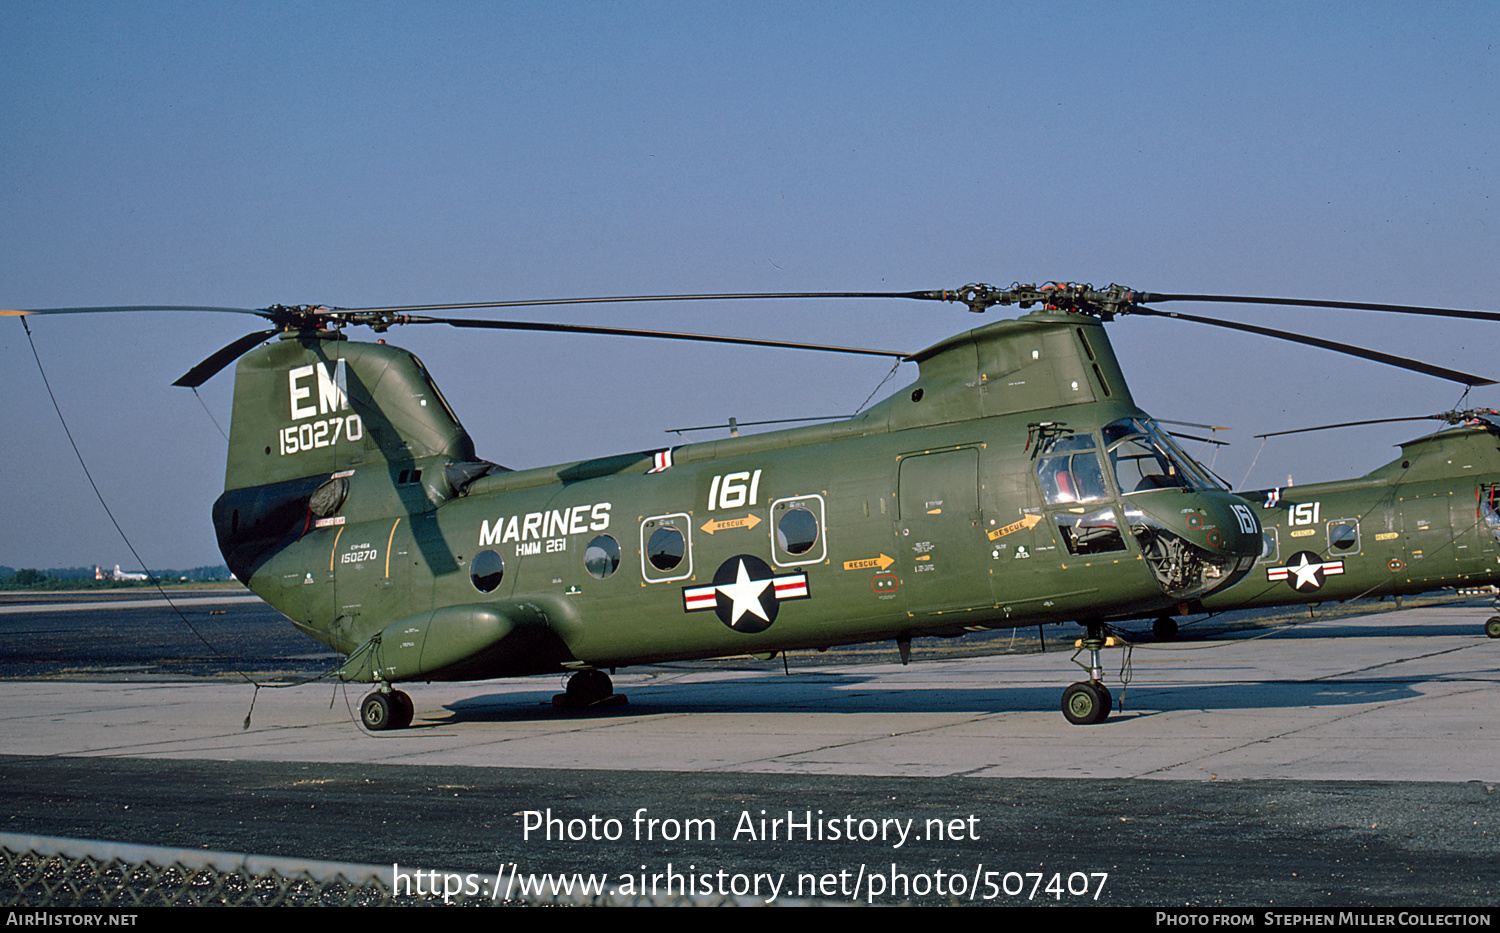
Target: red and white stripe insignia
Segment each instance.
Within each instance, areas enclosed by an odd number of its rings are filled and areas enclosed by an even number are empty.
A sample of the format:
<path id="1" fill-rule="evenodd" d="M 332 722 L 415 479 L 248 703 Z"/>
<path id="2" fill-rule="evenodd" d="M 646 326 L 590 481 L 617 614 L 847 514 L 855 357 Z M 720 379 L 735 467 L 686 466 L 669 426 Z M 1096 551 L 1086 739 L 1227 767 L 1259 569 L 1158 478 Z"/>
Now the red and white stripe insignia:
<path id="1" fill-rule="evenodd" d="M 805 572 L 793 575 L 774 578 L 775 590 L 775 595 L 778 600 L 805 598 L 809 597 L 807 578 Z"/>
<path id="2" fill-rule="evenodd" d="M 648 470 L 648 474 L 661 472 L 671 468 L 673 464 L 672 457 L 672 449 L 660 450 L 653 455 L 653 468 Z"/>
<path id="3" fill-rule="evenodd" d="M 717 597 L 717 590 L 715 586 L 707 586 L 683 588 L 684 610 L 690 612 L 715 608 Z"/>

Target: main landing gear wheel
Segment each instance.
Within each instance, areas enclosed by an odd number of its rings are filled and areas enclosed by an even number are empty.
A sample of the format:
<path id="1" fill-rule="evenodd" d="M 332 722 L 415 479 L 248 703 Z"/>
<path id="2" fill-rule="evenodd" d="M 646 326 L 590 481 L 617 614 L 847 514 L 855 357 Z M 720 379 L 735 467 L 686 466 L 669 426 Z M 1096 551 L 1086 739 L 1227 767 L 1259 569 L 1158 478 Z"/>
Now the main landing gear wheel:
<path id="1" fill-rule="evenodd" d="M 390 728 L 396 729 L 404 729 L 410 726 L 414 718 L 414 703 L 408 694 L 402 691 L 393 691 L 390 696 L 398 708 L 398 715 Z"/>
<path id="2" fill-rule="evenodd" d="M 1102 683 L 1085 681 L 1073 684 L 1064 692 L 1061 705 L 1063 713 L 1070 723 L 1077 725 L 1089 725 L 1103 722 L 1108 716 L 1112 708 L 1112 695 Z"/>
<path id="3" fill-rule="evenodd" d="M 360 708 L 361 720 L 364 726 L 371 731 L 383 731 L 407 728 L 412 721 L 414 716 L 414 703 L 408 695 L 401 691 L 394 691 L 387 693 L 377 690 L 369 694 L 361 701 Z"/>
<path id="4" fill-rule="evenodd" d="M 612 682 L 608 674 L 600 670 L 585 670 L 573 674 L 569 679 L 565 693 L 553 695 L 553 706 L 568 708 L 583 708 L 608 703 L 625 703 L 626 697 L 614 694 Z"/>
<path id="5" fill-rule="evenodd" d="M 1488 637 L 1494 639 L 1500 639 L 1500 616 L 1496 616 L 1489 618 L 1485 624 L 1485 632 Z"/>
<path id="6" fill-rule="evenodd" d="M 1153 622 L 1152 631 L 1155 638 L 1159 641 L 1170 641 L 1175 639 L 1178 633 L 1179 627 L 1175 619 L 1169 616 L 1164 615 L 1159 617 Z"/>

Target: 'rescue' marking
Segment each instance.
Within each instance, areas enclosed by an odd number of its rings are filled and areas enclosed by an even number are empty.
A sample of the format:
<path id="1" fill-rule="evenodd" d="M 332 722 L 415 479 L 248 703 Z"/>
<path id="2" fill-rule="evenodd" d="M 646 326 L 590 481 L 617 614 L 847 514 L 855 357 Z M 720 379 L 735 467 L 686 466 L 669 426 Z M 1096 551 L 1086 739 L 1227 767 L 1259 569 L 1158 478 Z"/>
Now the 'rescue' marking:
<path id="1" fill-rule="evenodd" d="M 842 566 L 843 570 L 860 570 L 877 568 L 882 571 L 888 569 L 896 560 L 882 553 L 878 557 L 844 562 Z"/>
<path id="2" fill-rule="evenodd" d="M 987 533 L 989 539 L 993 541 L 1018 531 L 1032 528 L 1041 521 L 1041 517 L 1033 514 L 1027 514 L 1020 520 Z"/>
<path id="3" fill-rule="evenodd" d="M 751 514 L 741 518 L 715 520 L 707 521 L 700 529 L 711 536 L 717 531 L 729 530 L 739 528 L 748 528 L 752 529 L 762 521 L 755 515 Z"/>

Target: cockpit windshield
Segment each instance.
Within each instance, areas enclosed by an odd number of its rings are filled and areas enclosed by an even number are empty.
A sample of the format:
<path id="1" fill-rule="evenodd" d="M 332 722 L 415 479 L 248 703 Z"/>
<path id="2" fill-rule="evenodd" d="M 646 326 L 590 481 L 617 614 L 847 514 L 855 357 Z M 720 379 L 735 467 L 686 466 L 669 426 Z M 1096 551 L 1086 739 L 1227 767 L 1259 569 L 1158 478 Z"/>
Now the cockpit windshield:
<path id="1" fill-rule="evenodd" d="M 1180 449 L 1154 421 L 1139 419 L 1122 419 L 1104 427 L 1102 434 L 1118 486 L 1123 494 L 1162 488 L 1186 488 L 1219 489 L 1225 488 Z"/>

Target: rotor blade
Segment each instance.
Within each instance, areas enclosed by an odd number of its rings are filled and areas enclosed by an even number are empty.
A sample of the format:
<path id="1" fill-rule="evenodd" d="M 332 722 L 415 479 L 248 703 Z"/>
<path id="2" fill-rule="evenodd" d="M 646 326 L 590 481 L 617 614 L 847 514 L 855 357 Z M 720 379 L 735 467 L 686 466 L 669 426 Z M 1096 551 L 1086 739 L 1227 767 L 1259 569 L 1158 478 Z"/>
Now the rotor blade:
<path id="1" fill-rule="evenodd" d="M 203 306 L 152 305 L 120 306 L 74 307 L 16 310 L 0 310 L 0 316 L 19 316 L 69 314 L 89 314 L 100 313 L 182 311 L 250 314 L 265 317 L 267 313 L 255 309 Z"/>
<path id="2" fill-rule="evenodd" d="M 1315 299 L 1278 298 L 1186 294 L 1141 293 L 1139 301 L 1156 303 L 1167 301 L 1190 301 L 1274 305 L 1377 311 L 1461 318 L 1490 321 L 1500 321 L 1500 313 L 1493 312 L 1375 303 L 1331 301 Z"/>
<path id="3" fill-rule="evenodd" d="M 1463 411 L 1453 411 L 1430 415 L 1375 419 L 1326 425 L 1255 435 L 1258 438 L 1263 438 L 1347 427 L 1426 420 L 1438 420 L 1454 425 L 1483 420 L 1486 415 L 1497 414 L 1492 409 L 1472 409 Z"/>
<path id="4" fill-rule="evenodd" d="M 902 351 L 893 351 L 710 335 L 539 322 L 505 321 L 494 321 L 471 319 L 407 317 L 402 323 L 439 323 L 461 328 L 470 328 L 624 336 L 731 344 L 889 357 L 906 360 L 912 355 Z"/>
<path id="5" fill-rule="evenodd" d="M 176 386 L 195 388 L 201 385 L 226 366 L 233 362 L 250 349 L 280 332 L 273 329 L 245 335 L 206 358 L 172 384 Z"/>
<path id="6" fill-rule="evenodd" d="M 836 415 L 832 416 L 811 417 L 769 420 L 749 422 L 738 422 L 714 425 L 666 429 L 663 433 L 677 433 L 692 432 L 719 429 L 729 429 L 776 424 L 801 423 L 809 422 L 843 420 L 851 417 L 847 415 Z"/>
<path id="7" fill-rule="evenodd" d="M 1169 419 L 1154 418 L 1158 423 L 1165 424 L 1169 424 L 1206 429 L 1213 431 L 1228 430 L 1233 428 L 1226 426 L 1215 426 L 1211 425 L 1167 420 Z"/>
<path id="8" fill-rule="evenodd" d="M 447 310 L 460 310 L 558 305 L 672 301 L 693 301 L 755 299 L 869 298 L 893 298 L 932 299 L 943 293 L 928 291 L 907 292 L 825 292 L 769 293 L 692 294 L 674 295 L 590 297 L 528 300 L 357 308 L 331 308 L 335 311 L 361 313 L 408 313 Z"/>
<path id="9" fill-rule="evenodd" d="M 1182 433 L 1174 432 L 1167 432 L 1173 437 L 1203 442 L 1219 446 L 1230 446 L 1229 442 Z"/>
<path id="10" fill-rule="evenodd" d="M 1332 341 L 1258 326 L 1136 306 L 1132 309 L 1132 313 L 1171 318 L 1206 324 L 1304 344 L 1350 355 L 1471 386 L 1495 385 L 1494 380 L 1409 359 Z"/>

